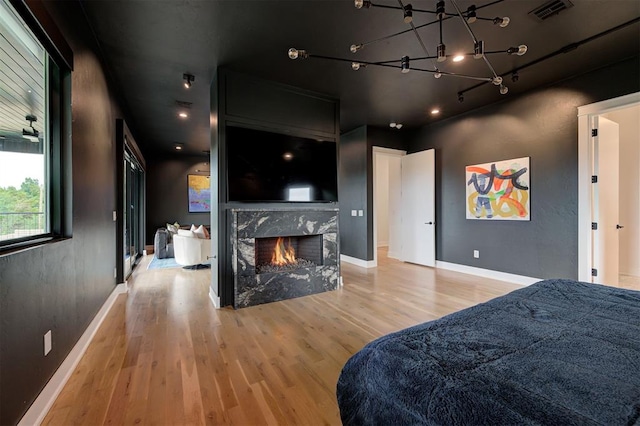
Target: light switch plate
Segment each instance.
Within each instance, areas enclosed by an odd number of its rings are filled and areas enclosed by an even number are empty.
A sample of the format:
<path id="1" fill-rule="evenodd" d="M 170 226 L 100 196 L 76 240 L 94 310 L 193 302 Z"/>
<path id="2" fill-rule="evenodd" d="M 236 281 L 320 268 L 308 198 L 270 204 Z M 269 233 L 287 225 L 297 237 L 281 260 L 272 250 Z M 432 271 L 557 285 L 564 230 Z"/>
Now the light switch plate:
<path id="1" fill-rule="evenodd" d="M 358 216 L 362 217 L 363 215 L 363 210 L 358 210 Z"/>
<path id="2" fill-rule="evenodd" d="M 479 258 L 479 250 L 474 250 L 473 253 L 474 258 Z"/>
<path id="3" fill-rule="evenodd" d="M 357 210 L 351 210 L 351 216 L 357 216 Z"/>
<path id="4" fill-rule="evenodd" d="M 45 356 L 51 351 L 52 347 L 52 333 L 50 329 L 44 336 L 44 354 Z"/>

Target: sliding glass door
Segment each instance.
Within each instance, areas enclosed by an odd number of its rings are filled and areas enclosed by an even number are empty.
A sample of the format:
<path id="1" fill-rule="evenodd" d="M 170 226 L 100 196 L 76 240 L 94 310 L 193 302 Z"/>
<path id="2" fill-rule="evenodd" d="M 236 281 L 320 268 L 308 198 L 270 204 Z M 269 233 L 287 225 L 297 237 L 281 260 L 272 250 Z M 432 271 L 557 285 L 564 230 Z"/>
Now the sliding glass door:
<path id="1" fill-rule="evenodd" d="M 130 275 L 142 252 L 142 221 L 144 217 L 143 213 L 144 173 L 142 168 L 132 154 L 125 147 L 124 164 L 124 207 L 123 211 L 124 233 L 124 275 L 125 279 Z"/>

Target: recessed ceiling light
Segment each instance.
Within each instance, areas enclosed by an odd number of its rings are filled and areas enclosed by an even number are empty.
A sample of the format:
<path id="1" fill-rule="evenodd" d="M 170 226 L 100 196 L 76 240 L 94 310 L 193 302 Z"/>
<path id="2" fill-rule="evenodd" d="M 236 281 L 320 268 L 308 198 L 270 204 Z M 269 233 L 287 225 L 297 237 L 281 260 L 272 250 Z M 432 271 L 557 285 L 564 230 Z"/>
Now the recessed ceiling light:
<path id="1" fill-rule="evenodd" d="M 453 57 L 453 62 L 459 62 L 463 60 L 465 58 L 464 55 L 457 55 Z"/>
<path id="2" fill-rule="evenodd" d="M 289 159 L 290 161 L 293 157 L 292 153 L 291 153 L 288 152 L 283 154 L 283 158 L 288 161 Z"/>
<path id="3" fill-rule="evenodd" d="M 179 117 L 183 118 L 187 118 L 188 116 L 189 115 L 185 112 L 181 112 L 177 115 L 179 115 Z"/>
<path id="4" fill-rule="evenodd" d="M 180 151 L 183 149 L 183 144 L 180 144 L 178 143 L 174 145 L 175 150 Z"/>
<path id="5" fill-rule="evenodd" d="M 435 108 L 431 110 L 431 114 L 434 115 L 436 115 L 440 113 L 440 110 L 436 108 Z"/>

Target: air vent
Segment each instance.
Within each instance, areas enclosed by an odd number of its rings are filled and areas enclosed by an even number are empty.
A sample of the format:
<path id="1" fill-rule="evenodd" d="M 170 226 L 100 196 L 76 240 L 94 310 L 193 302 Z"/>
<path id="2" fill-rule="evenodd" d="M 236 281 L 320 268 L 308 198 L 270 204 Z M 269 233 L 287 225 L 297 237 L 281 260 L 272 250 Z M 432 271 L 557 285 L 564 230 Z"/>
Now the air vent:
<path id="1" fill-rule="evenodd" d="M 568 0 L 552 0 L 547 2 L 535 9 L 528 14 L 540 21 L 543 21 L 555 15 L 568 8 L 573 7 L 573 3 Z"/>

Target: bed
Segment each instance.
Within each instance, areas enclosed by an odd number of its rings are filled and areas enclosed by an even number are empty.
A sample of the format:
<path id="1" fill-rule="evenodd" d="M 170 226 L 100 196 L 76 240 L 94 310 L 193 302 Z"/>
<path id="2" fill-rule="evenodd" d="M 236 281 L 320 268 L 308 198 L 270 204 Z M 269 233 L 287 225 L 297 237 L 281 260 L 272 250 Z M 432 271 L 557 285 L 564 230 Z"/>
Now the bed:
<path id="1" fill-rule="evenodd" d="M 568 280 L 546 280 L 459 312 L 382 337 L 368 344 L 345 364 L 337 385 L 337 396 L 343 424 L 390 425 L 417 424 L 450 425 L 548 424 L 577 425 L 640 425 L 640 292 Z"/>

